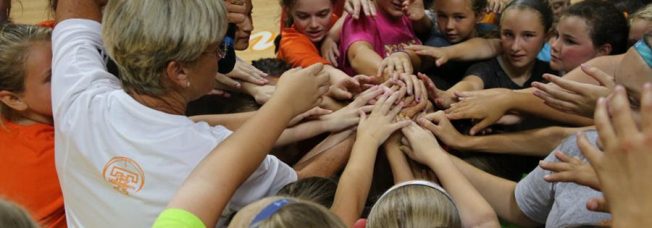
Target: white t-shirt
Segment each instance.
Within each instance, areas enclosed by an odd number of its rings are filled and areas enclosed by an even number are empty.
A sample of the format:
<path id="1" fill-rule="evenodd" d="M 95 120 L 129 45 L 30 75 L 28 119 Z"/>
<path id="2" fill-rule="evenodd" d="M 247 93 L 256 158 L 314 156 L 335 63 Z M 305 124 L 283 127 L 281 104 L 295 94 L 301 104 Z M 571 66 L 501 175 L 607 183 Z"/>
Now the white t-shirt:
<path id="1" fill-rule="evenodd" d="M 194 167 L 219 143 L 232 133 L 222 126 L 212 127 L 203 122 L 195 123 L 185 116 L 168 114 L 147 107 L 137 102 L 122 89 L 120 81 L 106 70 L 99 23 L 90 20 L 72 19 L 57 24 L 52 37 L 53 59 L 52 97 L 55 126 L 55 156 L 57 170 L 63 192 L 67 219 L 69 227 L 150 227 Z M 274 194 L 283 186 L 297 179 L 295 171 L 273 156 L 268 156 L 251 177 L 238 189 L 231 202 L 231 207 L 238 208 L 263 197 Z"/>

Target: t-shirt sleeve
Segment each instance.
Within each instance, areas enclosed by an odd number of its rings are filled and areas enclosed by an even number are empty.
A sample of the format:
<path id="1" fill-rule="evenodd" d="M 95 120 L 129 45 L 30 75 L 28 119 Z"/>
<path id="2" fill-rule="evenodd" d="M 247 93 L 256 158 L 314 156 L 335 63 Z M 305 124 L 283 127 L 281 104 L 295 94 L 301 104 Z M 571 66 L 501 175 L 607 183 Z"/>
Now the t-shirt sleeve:
<path id="1" fill-rule="evenodd" d="M 294 67 L 307 67 L 316 63 L 330 64 L 330 62 L 323 58 L 315 45 L 304 35 L 297 32 L 292 29 L 285 29 L 281 36 L 280 46 L 278 56 L 278 58 L 284 60 Z"/>
<path id="2" fill-rule="evenodd" d="M 345 18 L 344 24 L 343 22 L 340 38 L 340 66 L 345 66 L 348 61 L 346 57 L 349 47 L 355 42 L 360 41 L 364 41 L 368 42 L 373 45 L 377 30 L 375 21 L 369 17 L 362 17 L 357 20 L 353 19 L 350 15 Z"/>
<path id="3" fill-rule="evenodd" d="M 484 87 L 485 88 L 491 88 L 487 85 L 491 84 L 491 82 L 495 80 L 495 72 L 492 72 L 496 69 L 492 65 L 490 59 L 489 61 L 487 61 L 476 63 L 470 66 L 467 71 L 466 70 L 465 76 L 473 75 L 478 77 L 483 81 Z"/>
<path id="4" fill-rule="evenodd" d="M 545 223 L 555 201 L 556 184 L 545 181 L 543 177 L 552 173 L 537 166 L 537 167 L 516 185 L 515 196 L 517 204 L 523 213 L 531 219 L 542 224 Z M 582 156 L 577 146 L 576 137 L 575 135 L 569 137 L 565 140 L 546 157 L 543 161 L 550 162 L 559 162 L 559 161 L 552 152 L 561 151 L 570 156 Z M 590 140 L 595 139 L 595 131 L 586 133 Z"/>
<path id="5" fill-rule="evenodd" d="M 81 92 L 91 87 L 93 83 L 101 80 L 114 87 L 119 88 L 120 83 L 117 78 L 106 71 L 106 57 L 102 54 L 103 50 L 103 44 L 101 38 L 101 25 L 96 21 L 81 19 L 70 19 L 59 22 L 53 31 L 52 40 L 53 57 L 52 64 L 52 96 L 53 112 L 56 118 L 58 113 L 63 112 L 60 108 L 65 107 L 64 102 L 72 102 L 75 98 Z"/>
<path id="6" fill-rule="evenodd" d="M 158 217 L 152 227 L 155 228 L 205 228 L 205 226 L 201 220 L 195 215 L 187 211 L 182 209 L 172 208 L 168 208 L 163 211 Z"/>
<path id="7" fill-rule="evenodd" d="M 265 197 L 274 195 L 283 187 L 288 184 L 297 180 L 297 175 L 295 170 L 274 156 L 268 155 L 253 174 L 242 184 L 234 194 L 229 204 L 229 209 L 233 210 L 237 210 L 253 202 Z"/>

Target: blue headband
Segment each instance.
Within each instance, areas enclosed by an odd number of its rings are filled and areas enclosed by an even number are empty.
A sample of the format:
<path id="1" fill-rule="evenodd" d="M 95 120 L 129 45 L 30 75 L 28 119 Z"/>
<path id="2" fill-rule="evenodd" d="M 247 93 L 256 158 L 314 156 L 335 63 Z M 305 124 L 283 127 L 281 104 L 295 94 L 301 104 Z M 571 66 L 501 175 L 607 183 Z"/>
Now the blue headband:
<path id="1" fill-rule="evenodd" d="M 652 50 L 649 45 L 645 42 L 644 38 L 640 40 L 634 45 L 634 47 L 635 49 L 646 63 L 647 63 L 648 66 L 652 68 Z"/>
<path id="2" fill-rule="evenodd" d="M 279 199 L 274 201 L 261 210 L 254 218 L 249 227 L 257 227 L 264 221 L 273 215 L 279 210 L 288 204 L 290 204 L 294 202 L 287 199 Z"/>

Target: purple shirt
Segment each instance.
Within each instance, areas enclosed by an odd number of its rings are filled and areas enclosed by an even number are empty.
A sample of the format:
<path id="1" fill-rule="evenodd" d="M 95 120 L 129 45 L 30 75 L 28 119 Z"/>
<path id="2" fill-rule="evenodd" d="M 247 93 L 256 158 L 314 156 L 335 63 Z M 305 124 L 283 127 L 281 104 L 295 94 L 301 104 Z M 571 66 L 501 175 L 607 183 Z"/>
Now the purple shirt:
<path id="1" fill-rule="evenodd" d="M 405 47 L 411 44 L 421 44 L 420 40 L 415 36 L 411 22 L 407 16 L 403 16 L 397 19 L 392 18 L 379 10 L 378 14 L 374 17 L 361 17 L 357 20 L 353 19 L 350 15 L 345 19 L 341 33 L 339 67 L 346 73 L 350 75 L 356 75 L 355 71 L 351 66 L 347 57 L 348 48 L 355 42 L 360 41 L 364 41 L 370 43 L 377 54 L 384 58 L 395 52 L 403 51 Z"/>

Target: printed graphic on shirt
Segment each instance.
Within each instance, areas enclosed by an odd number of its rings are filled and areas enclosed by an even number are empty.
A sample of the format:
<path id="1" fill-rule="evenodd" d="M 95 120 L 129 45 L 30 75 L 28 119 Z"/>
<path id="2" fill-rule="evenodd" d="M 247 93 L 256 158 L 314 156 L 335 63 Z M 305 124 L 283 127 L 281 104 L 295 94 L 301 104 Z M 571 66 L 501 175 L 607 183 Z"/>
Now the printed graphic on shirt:
<path id="1" fill-rule="evenodd" d="M 412 45 L 416 45 L 421 44 L 415 40 L 409 40 L 411 41 L 395 44 L 388 44 L 384 45 L 385 56 L 390 56 L 392 53 L 404 51 L 407 46 Z"/>
<path id="2" fill-rule="evenodd" d="M 104 166 L 102 174 L 105 180 L 113 186 L 115 190 L 126 195 L 138 192 L 143 188 L 145 181 L 145 177 L 144 172 L 138 163 L 131 159 L 130 158 L 117 156 L 113 158 Z"/>

